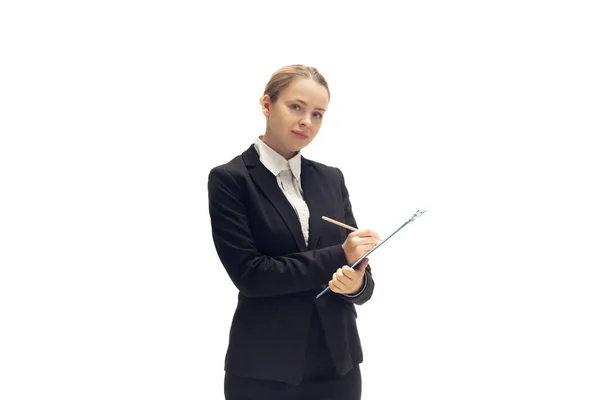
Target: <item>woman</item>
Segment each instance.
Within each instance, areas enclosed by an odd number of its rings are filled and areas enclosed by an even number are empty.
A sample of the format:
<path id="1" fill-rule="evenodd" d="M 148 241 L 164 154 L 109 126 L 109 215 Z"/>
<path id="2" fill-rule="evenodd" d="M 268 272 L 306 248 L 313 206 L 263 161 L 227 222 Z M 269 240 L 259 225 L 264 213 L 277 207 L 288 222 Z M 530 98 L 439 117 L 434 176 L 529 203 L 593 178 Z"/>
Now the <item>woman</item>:
<path id="1" fill-rule="evenodd" d="M 355 304 L 364 304 L 373 294 L 374 283 L 367 258 L 355 269 L 348 268 L 376 245 L 380 235 L 369 229 L 358 230 L 349 234 L 345 229 L 322 220 L 320 216 L 327 216 L 351 226 L 356 226 L 343 175 L 339 169 L 305 159 L 300 153 L 318 134 L 330 97 L 327 82 L 315 68 L 292 64 L 273 73 L 261 99 L 262 111 L 266 118 L 266 131 L 244 152 L 227 163 L 211 170 L 208 184 L 210 213 L 214 243 L 220 259 L 232 281 L 239 290 L 238 304 L 233 318 L 225 364 L 225 396 L 227 400 L 310 399 L 361 399 L 361 378 L 359 366 L 363 358 L 356 322 Z M 316 300 L 316 295 L 328 284 L 331 292 Z"/>

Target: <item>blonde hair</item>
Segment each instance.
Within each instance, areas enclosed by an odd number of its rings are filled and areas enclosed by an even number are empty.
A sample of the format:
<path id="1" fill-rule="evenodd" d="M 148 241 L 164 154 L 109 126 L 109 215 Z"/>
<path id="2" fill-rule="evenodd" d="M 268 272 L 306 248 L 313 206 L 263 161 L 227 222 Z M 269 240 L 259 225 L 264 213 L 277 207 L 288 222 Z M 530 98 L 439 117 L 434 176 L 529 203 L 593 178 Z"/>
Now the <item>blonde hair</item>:
<path id="1" fill-rule="evenodd" d="M 271 78 L 265 88 L 263 95 L 268 95 L 272 102 L 275 103 L 279 97 L 280 93 L 288 87 L 294 78 L 299 77 L 312 79 L 326 88 L 330 98 L 330 94 L 327 82 L 321 74 L 316 68 L 299 64 L 293 64 L 281 68 L 272 74 Z M 261 97 L 260 101 L 262 105 L 262 102 L 263 97 Z"/>

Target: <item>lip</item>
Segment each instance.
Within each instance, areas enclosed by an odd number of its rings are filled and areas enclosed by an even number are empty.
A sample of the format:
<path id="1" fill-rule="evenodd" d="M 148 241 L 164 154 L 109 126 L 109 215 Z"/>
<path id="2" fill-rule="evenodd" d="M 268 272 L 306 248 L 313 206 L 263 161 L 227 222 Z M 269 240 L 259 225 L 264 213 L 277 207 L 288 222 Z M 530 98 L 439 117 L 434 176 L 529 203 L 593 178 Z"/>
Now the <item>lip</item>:
<path id="1" fill-rule="evenodd" d="M 298 137 L 302 139 L 308 139 L 309 136 L 303 133 L 298 131 L 292 130 L 292 134 L 293 133 Z"/>

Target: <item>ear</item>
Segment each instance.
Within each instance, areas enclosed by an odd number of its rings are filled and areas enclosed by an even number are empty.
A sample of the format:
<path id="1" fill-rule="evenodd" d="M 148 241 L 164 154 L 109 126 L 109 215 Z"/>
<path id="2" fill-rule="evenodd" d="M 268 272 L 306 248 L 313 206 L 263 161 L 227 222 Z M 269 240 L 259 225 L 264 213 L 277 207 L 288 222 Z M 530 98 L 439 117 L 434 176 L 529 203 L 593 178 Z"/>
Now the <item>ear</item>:
<path id="1" fill-rule="evenodd" d="M 264 115 L 268 117 L 270 114 L 272 103 L 269 95 L 264 95 L 261 99 L 262 111 Z"/>

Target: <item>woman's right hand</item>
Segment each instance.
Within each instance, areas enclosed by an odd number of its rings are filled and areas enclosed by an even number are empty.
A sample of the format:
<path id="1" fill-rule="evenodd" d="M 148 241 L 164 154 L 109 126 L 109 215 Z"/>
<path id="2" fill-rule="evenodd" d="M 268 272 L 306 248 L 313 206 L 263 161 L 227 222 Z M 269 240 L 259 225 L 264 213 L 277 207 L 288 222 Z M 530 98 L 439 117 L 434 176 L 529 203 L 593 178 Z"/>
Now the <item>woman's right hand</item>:
<path id="1" fill-rule="evenodd" d="M 349 234 L 342 246 L 347 259 L 348 265 L 352 265 L 378 244 L 380 237 L 378 233 L 370 229 L 359 229 Z"/>

